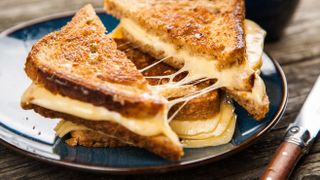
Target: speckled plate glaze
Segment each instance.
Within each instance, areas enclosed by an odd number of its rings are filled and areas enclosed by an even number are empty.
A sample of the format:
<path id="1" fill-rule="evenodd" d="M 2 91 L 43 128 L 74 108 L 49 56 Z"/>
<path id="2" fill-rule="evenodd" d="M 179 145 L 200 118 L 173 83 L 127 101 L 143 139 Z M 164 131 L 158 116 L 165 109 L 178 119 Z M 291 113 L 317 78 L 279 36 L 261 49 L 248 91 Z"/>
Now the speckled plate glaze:
<path id="1" fill-rule="evenodd" d="M 266 133 L 279 121 L 285 109 L 287 98 L 287 86 L 285 76 L 278 63 L 272 59 L 266 54 L 263 55 L 264 64 L 262 68 L 261 75 L 265 82 L 270 100 L 270 111 L 264 119 L 258 122 L 251 118 L 241 107 L 237 106 L 236 111 L 238 115 L 237 125 L 233 140 L 229 143 L 221 146 L 195 149 L 185 149 L 185 155 L 180 161 L 172 162 L 162 159 L 142 149 L 130 147 L 113 148 L 109 149 L 103 148 L 91 148 L 79 147 L 73 148 L 66 145 L 62 139 L 55 137 L 53 129 L 58 120 L 45 119 L 32 111 L 25 111 L 20 108 L 20 98 L 23 92 L 31 82 L 26 76 L 23 70 L 25 58 L 33 43 L 45 35 L 64 26 L 71 18 L 74 12 L 68 12 L 38 19 L 24 23 L 9 29 L 1 33 L 0 38 L 0 91 L 0 141 L 3 145 L 23 154 L 39 160 L 58 165 L 90 171 L 118 174 L 153 173 L 165 172 L 193 167 L 219 160 L 237 152 L 249 146 Z M 119 22 L 112 17 L 103 13 L 103 11 L 98 11 L 101 19 L 109 31 L 112 31 Z"/>

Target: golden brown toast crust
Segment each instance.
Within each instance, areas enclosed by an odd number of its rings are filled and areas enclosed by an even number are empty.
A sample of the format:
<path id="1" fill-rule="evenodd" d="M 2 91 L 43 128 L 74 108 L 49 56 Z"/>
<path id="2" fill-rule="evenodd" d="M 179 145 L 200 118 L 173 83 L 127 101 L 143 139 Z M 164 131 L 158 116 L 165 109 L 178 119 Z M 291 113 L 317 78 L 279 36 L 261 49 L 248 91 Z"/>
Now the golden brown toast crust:
<path id="1" fill-rule="evenodd" d="M 157 114 L 164 106 L 160 99 L 151 95 L 151 91 L 148 87 L 148 83 L 130 60 L 126 58 L 125 54 L 117 49 L 116 43 L 110 38 L 105 35 L 106 30 L 99 18 L 96 15 L 94 10 L 91 5 L 87 5 L 79 11 L 69 23 L 59 31 L 51 33 L 43 38 L 34 45 L 27 58 L 25 69 L 28 76 L 36 83 L 43 84 L 45 88 L 54 93 L 58 93 L 65 96 L 82 101 L 88 102 L 98 106 L 103 106 L 110 110 L 120 112 L 123 116 L 148 117 Z"/>
<path id="2" fill-rule="evenodd" d="M 111 148 L 116 147 L 126 146 L 129 144 L 124 143 L 117 139 L 106 135 L 100 132 L 92 130 L 76 130 L 69 133 L 71 134 L 71 138 L 70 138 L 65 141 L 68 145 L 73 146 L 79 145 L 87 147 L 107 147 Z"/>
<path id="3" fill-rule="evenodd" d="M 199 18 L 205 21 L 215 16 L 219 17 L 212 21 L 212 27 L 217 28 L 210 33 L 215 34 L 216 41 L 220 41 L 230 45 L 230 42 L 236 42 L 233 46 L 238 48 L 223 48 L 222 52 L 214 46 L 207 42 L 205 43 L 213 52 L 221 55 L 223 59 L 234 58 L 239 63 L 239 58 L 243 60 L 246 56 L 246 51 L 244 25 L 244 0 L 238 0 L 224 1 L 214 0 L 209 3 L 206 1 L 200 1 L 205 4 L 204 8 L 195 1 L 183 0 L 178 2 L 176 1 L 151 1 L 135 0 L 130 2 L 136 2 L 135 5 L 141 3 L 140 6 L 129 6 L 131 5 L 122 6 L 124 0 L 114 1 L 116 0 L 105 0 L 105 10 L 109 13 L 119 18 L 130 18 L 136 22 L 151 33 L 154 32 L 159 36 L 166 41 L 172 40 L 180 35 L 185 36 L 187 35 L 183 33 L 178 34 L 178 36 L 174 33 L 183 32 L 183 30 L 188 30 L 192 33 L 197 32 L 198 28 L 194 32 L 192 25 L 204 27 L 201 23 L 197 22 Z M 252 101 L 252 99 L 247 98 L 245 94 L 251 91 L 254 82 L 253 81 L 254 74 L 253 74 L 243 83 L 244 87 L 236 89 L 231 89 L 227 90 L 231 96 L 253 116 L 258 120 L 262 119 L 265 116 L 269 109 L 269 101 L 267 95 L 264 96 L 261 102 Z M 130 34 L 126 29 L 122 29 L 123 35 L 127 39 L 140 49 L 140 50 L 149 54 L 157 59 L 161 59 L 166 57 L 165 53 L 152 46 L 147 45 L 135 38 L 135 34 Z M 165 61 L 165 62 L 176 68 L 180 68 L 182 65 L 181 60 L 172 58 Z M 181 47 L 185 44 L 190 43 L 202 49 L 209 50 L 197 43 L 201 40 L 195 42 L 187 41 L 182 37 L 182 42 Z M 212 13 L 214 15 L 205 16 L 207 10 L 210 9 L 210 6 L 216 6 L 211 9 L 213 11 L 219 11 L 218 14 Z M 194 13 L 195 8 L 190 8 L 186 11 L 185 8 L 190 6 L 190 2 L 197 4 L 193 7 L 201 7 Z M 190 28 L 182 25 L 185 22 L 190 22 Z M 196 18 L 187 18 L 190 14 L 194 14 Z M 163 36 L 159 33 L 161 29 L 163 34 L 171 35 L 169 36 Z M 231 34 L 233 41 L 228 41 Z M 131 14 L 140 14 L 138 13 L 144 14 L 140 16 Z M 210 52 L 204 51 L 205 56 Z M 150 4 L 146 6 L 145 2 L 149 2 Z M 170 3 L 174 3 L 176 5 L 171 5 Z M 186 4 L 184 6 L 178 3 Z M 219 14 L 224 11 L 223 15 Z M 210 42 L 211 39 L 206 38 Z M 181 29 L 177 28 L 178 25 Z M 129 9 L 125 7 L 131 7 Z M 188 48 L 192 51 L 193 49 Z"/>
<path id="4" fill-rule="evenodd" d="M 142 136 L 132 132 L 124 127 L 116 123 L 108 121 L 92 121 L 84 119 L 70 115 L 58 112 L 52 111 L 48 109 L 35 105 L 30 104 L 29 107 L 31 109 L 45 117 L 52 118 L 57 118 L 66 119 L 76 124 L 80 124 L 94 130 L 99 131 L 106 134 L 106 135 L 114 137 L 127 144 L 131 144 L 137 147 L 143 148 L 160 156 L 166 159 L 173 160 L 179 160 L 184 154 L 182 146 L 178 145 L 174 143 L 167 137 L 162 135 L 156 136 L 146 137 L 148 136 Z"/>
<path id="5" fill-rule="evenodd" d="M 245 45 L 244 19 L 244 0 L 231 0 L 227 1 L 213 0 L 194 1 L 190 0 L 175 0 L 167 1 L 151 0 L 147 1 L 143 0 L 134 0 L 130 1 L 122 0 L 105 0 L 105 10 L 109 13 L 119 18 L 128 18 L 139 24 L 150 33 L 157 35 L 164 41 L 174 43 L 179 48 L 186 48 L 191 52 L 201 55 L 205 54 L 214 57 L 223 64 L 241 63 L 245 57 Z"/>
<path id="6" fill-rule="evenodd" d="M 231 91 L 227 90 L 228 94 L 240 105 L 246 109 L 255 120 L 262 120 L 266 115 L 269 111 L 269 99 L 267 95 L 264 95 L 263 99 L 261 104 L 257 104 L 256 102 L 252 101 L 252 99 L 248 99 L 245 97 L 247 92 L 235 91 Z"/>

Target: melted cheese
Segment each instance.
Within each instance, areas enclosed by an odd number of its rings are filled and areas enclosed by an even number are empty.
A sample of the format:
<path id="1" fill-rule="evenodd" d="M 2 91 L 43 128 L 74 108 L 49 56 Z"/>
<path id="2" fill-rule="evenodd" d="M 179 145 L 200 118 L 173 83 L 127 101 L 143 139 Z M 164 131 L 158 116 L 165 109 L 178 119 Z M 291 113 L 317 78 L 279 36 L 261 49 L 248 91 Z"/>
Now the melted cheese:
<path id="1" fill-rule="evenodd" d="M 245 63 L 239 66 L 234 66 L 220 70 L 219 66 L 217 61 L 203 55 L 199 56 L 191 54 L 187 49 L 181 49 L 177 50 L 174 44 L 169 43 L 162 40 L 157 36 L 149 33 L 140 26 L 131 20 L 125 18 L 121 20 L 120 26 L 133 35 L 139 41 L 145 44 L 153 47 L 159 51 L 163 51 L 165 57 L 174 57 L 182 61 L 184 65 L 179 71 L 171 75 L 166 76 L 162 76 L 162 78 L 169 78 L 171 81 L 171 83 L 166 84 L 167 88 L 168 86 L 179 85 L 189 83 L 195 80 L 203 78 L 217 79 L 218 81 L 213 89 L 217 89 L 221 87 L 236 88 L 240 88 L 238 87 L 245 83 L 242 82 L 250 75 L 253 74 L 253 70 L 249 68 L 247 64 Z M 182 72 L 188 72 L 188 76 L 178 83 L 172 82 L 175 76 Z M 163 85 L 160 89 L 164 89 Z"/>
<path id="2" fill-rule="evenodd" d="M 137 39 L 142 42 L 151 46 L 160 51 L 165 52 L 166 56 L 171 57 L 175 57 L 182 61 L 185 59 L 196 59 L 200 62 L 205 61 L 210 61 L 214 60 L 209 57 L 205 57 L 204 55 L 200 56 L 196 56 L 192 55 L 186 49 L 178 50 L 176 49 L 173 44 L 168 43 L 163 41 L 158 37 L 147 32 L 140 26 L 129 19 L 123 18 L 120 23 L 109 35 L 113 38 L 123 38 L 122 28 L 124 28 Z M 246 33 L 246 49 L 247 59 L 248 63 L 251 68 L 256 70 L 260 68 L 262 64 L 262 59 L 264 40 L 266 33 L 261 27 L 254 22 L 250 20 L 246 19 L 244 22 L 244 26 Z M 205 68 L 206 71 L 213 71 L 213 70 L 217 71 L 217 69 L 211 69 Z M 207 76 L 208 72 L 204 72 Z M 213 65 L 214 67 L 217 65 Z"/>
<path id="3" fill-rule="evenodd" d="M 54 129 L 56 133 L 59 137 L 62 137 L 69 133 L 73 131 L 82 130 L 92 130 L 82 125 L 76 124 L 73 123 L 69 121 L 61 120 L 58 124 Z"/>
<path id="4" fill-rule="evenodd" d="M 264 40 L 266 33 L 261 27 L 254 22 L 250 20 L 245 20 L 244 22 L 246 34 L 246 44 L 247 60 L 249 64 L 249 68 L 250 67 L 255 70 L 257 70 L 261 68 L 263 62 L 262 61 L 263 48 L 264 44 Z"/>
<path id="5" fill-rule="evenodd" d="M 236 119 L 234 117 L 230 122 L 227 128 L 222 134 L 218 136 L 214 136 L 204 139 L 197 140 L 191 139 L 183 139 L 182 142 L 183 146 L 187 148 L 198 148 L 212 146 L 216 146 L 220 145 L 225 144 L 231 141 L 235 130 L 236 123 Z"/>
<path id="6" fill-rule="evenodd" d="M 218 114 L 211 118 L 206 119 L 192 120 L 177 120 L 175 119 L 170 122 L 170 126 L 175 133 L 181 138 L 188 137 L 192 137 L 197 135 L 198 134 L 209 132 L 213 130 L 218 126 L 220 118 L 220 115 Z"/>
<path id="7" fill-rule="evenodd" d="M 141 27 L 129 19 L 122 19 L 120 25 L 111 35 L 118 38 L 122 27 L 124 28 L 138 40 L 144 44 L 152 46 L 159 51 L 163 51 L 166 57 L 174 57 L 183 61 L 183 66 L 179 71 L 171 75 L 152 77 L 149 78 L 169 78 L 169 83 L 162 85 L 158 85 L 153 87 L 159 94 L 166 95 L 170 90 L 179 89 L 183 85 L 199 79 L 217 79 L 217 82 L 213 85 L 197 92 L 182 97 L 169 102 L 169 108 L 180 102 L 186 102 L 205 93 L 222 87 L 226 87 L 230 89 L 241 86 L 243 80 L 260 68 L 262 64 L 263 43 L 265 35 L 265 31 L 260 28 L 257 24 L 249 20 L 245 21 L 247 51 L 247 64 L 239 66 L 234 66 L 230 68 L 221 70 L 218 69 L 217 61 L 205 56 L 198 56 L 190 54 L 188 50 L 184 49 L 177 50 L 174 45 L 163 41 L 158 37 L 151 34 L 146 31 Z M 234 112 L 234 107 L 225 105 L 219 115 L 209 119 L 192 121 L 184 120 L 174 120 L 170 122 L 170 126 L 179 136 L 186 147 L 199 147 L 219 145 L 227 143 L 231 140 L 234 130 L 236 120 L 236 116 Z M 253 99 L 257 102 L 261 101 L 265 92 L 265 85 L 256 72 L 256 78 L 252 91 L 246 93 L 248 98 Z M 178 82 L 173 82 L 173 79 L 182 72 L 188 72 L 187 77 Z M 153 64 L 148 67 L 143 69 L 143 71 L 156 65 Z M 165 58 L 155 63 L 167 60 Z"/>
<path id="8" fill-rule="evenodd" d="M 259 103 L 263 103 L 264 97 L 266 94 L 266 88 L 264 83 L 261 77 L 256 73 L 255 75 L 255 79 L 253 87 L 251 92 L 244 92 L 246 95 L 247 99 L 251 99 L 251 100 Z"/>
<path id="9" fill-rule="evenodd" d="M 108 36 L 113 39 L 122 39 L 123 37 L 122 31 L 122 27 L 118 25 L 112 32 L 107 35 Z"/>
<path id="10" fill-rule="evenodd" d="M 175 133 L 171 130 L 165 117 L 161 112 L 156 116 L 150 119 L 142 119 L 128 118 L 123 116 L 117 112 L 111 111 L 103 107 L 93 105 L 88 103 L 62 96 L 58 94 L 52 94 L 51 92 L 40 86 L 33 83 L 25 92 L 22 98 L 22 103 L 29 104 L 33 104 L 55 111 L 68 114 L 88 120 L 95 121 L 108 121 L 115 122 L 125 127 L 131 131 L 140 135 L 145 136 L 154 136 L 162 134 L 166 136 L 179 145 L 179 141 Z"/>
<path id="11" fill-rule="evenodd" d="M 195 141 L 198 142 L 206 142 L 209 138 L 211 143 L 213 139 L 217 140 L 221 143 L 227 143 L 231 140 L 228 138 L 224 138 L 226 131 L 234 131 L 230 126 L 231 121 L 236 121 L 236 116 L 234 111 L 235 109 L 233 105 L 225 97 L 221 102 L 220 106 L 220 110 L 219 114 L 212 118 L 204 120 L 186 121 L 187 120 L 180 121 L 182 120 L 174 120 L 169 124 L 172 128 L 178 135 L 182 140 L 184 142 L 189 142 L 192 140 L 206 140 L 204 141 Z M 209 145 L 214 147 L 215 142 Z M 200 143 L 197 144 L 200 145 Z"/>
<path id="12" fill-rule="evenodd" d="M 262 62 L 261 58 L 263 51 L 263 43 L 266 32 L 253 22 L 249 20 L 245 21 L 246 38 L 247 48 L 247 61 L 241 65 L 236 65 L 229 68 L 219 69 L 217 61 L 203 55 L 199 56 L 192 54 L 186 49 L 182 48 L 178 50 L 176 49 L 174 44 L 164 41 L 157 36 L 149 33 L 140 26 L 131 20 L 125 18 L 121 20 L 120 27 L 124 29 L 129 33 L 133 35 L 137 40 L 158 50 L 164 52 L 165 58 L 157 62 L 162 61 L 169 57 L 175 57 L 175 59 L 181 60 L 183 64 L 182 68 L 175 73 L 170 75 L 145 77 L 148 78 L 157 78 L 162 79 L 166 78 L 170 80 L 168 84 L 152 86 L 154 91 L 161 95 L 167 94 L 171 92 L 176 92 L 182 85 L 191 83 L 200 79 L 217 79 L 216 83 L 199 91 L 174 100 L 169 103 L 169 108 L 178 103 L 189 101 L 201 95 L 220 88 L 225 87 L 229 89 L 240 89 L 247 85 L 245 82 L 250 75 L 254 74 L 257 69 L 261 66 Z M 178 82 L 173 82 L 173 79 L 182 72 L 188 72 L 188 74 L 185 78 Z M 253 94 L 251 98 L 257 98 L 261 97 L 249 92 L 247 92 Z M 261 99 L 254 99 L 255 103 L 261 101 Z M 264 86 L 264 83 L 254 83 L 260 85 Z M 257 87 L 257 89 L 263 89 L 263 87 Z M 119 30 L 116 30 L 117 34 L 119 34 Z M 150 67 L 154 67 L 153 63 Z M 142 69 L 145 70 L 149 68 L 147 68 Z"/>

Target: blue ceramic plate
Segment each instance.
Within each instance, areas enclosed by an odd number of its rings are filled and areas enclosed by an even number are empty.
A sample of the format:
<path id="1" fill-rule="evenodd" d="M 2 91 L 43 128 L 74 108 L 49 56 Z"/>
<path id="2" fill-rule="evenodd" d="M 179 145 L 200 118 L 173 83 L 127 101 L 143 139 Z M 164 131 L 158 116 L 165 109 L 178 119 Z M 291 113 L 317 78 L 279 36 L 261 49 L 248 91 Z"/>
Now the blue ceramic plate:
<path id="1" fill-rule="evenodd" d="M 70 20 L 73 13 L 64 13 L 39 19 L 22 24 L 5 31 L 0 36 L 0 81 L 1 87 L 0 100 L 0 142 L 4 145 L 14 150 L 37 159 L 51 163 L 85 170 L 114 173 L 140 173 L 163 172 L 197 166 L 203 164 L 221 159 L 236 152 L 243 149 L 254 142 L 274 126 L 280 119 L 285 109 L 287 97 L 287 87 L 284 74 L 279 65 L 266 54 L 262 55 L 264 63 L 261 75 L 265 82 L 270 100 L 270 110 L 265 118 L 258 122 L 251 118 L 241 107 L 237 106 L 236 111 L 238 115 L 237 126 L 232 142 L 228 144 L 215 147 L 202 148 L 198 149 L 185 149 L 185 155 L 180 161 L 172 162 L 162 159 L 144 150 L 132 147 L 110 148 L 112 149 L 101 148 L 69 147 L 60 138 L 56 138 L 53 129 L 58 120 L 45 119 L 32 111 L 25 111 L 20 108 L 20 98 L 23 92 L 31 82 L 26 76 L 23 70 L 25 59 L 33 43 L 45 35 L 62 27 Z M 109 31 L 113 30 L 119 21 L 101 12 L 98 14 Z"/>

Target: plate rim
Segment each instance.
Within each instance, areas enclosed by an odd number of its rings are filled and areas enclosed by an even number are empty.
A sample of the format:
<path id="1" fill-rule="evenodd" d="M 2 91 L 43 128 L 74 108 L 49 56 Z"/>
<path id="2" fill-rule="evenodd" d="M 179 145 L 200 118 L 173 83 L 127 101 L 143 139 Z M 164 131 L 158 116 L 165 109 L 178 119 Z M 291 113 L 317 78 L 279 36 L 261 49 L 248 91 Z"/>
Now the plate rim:
<path id="1" fill-rule="evenodd" d="M 260 131 L 255 134 L 239 145 L 234 146 L 233 148 L 223 153 L 217 154 L 213 156 L 208 156 L 200 159 L 183 162 L 177 164 L 153 166 L 134 168 L 136 167 L 122 167 L 104 166 L 100 166 L 80 164 L 58 160 L 51 159 L 37 154 L 35 154 L 19 148 L 11 144 L 0 138 L 0 144 L 18 153 L 32 158 L 48 164 L 56 165 L 62 167 L 66 167 L 74 169 L 79 170 L 94 172 L 124 175 L 125 174 L 144 174 L 159 173 L 163 173 L 187 169 L 194 167 L 200 166 L 215 162 L 239 152 L 243 150 L 254 143 L 258 140 L 275 126 L 280 120 L 285 111 L 287 105 L 288 97 L 288 90 L 286 77 L 279 63 L 275 60 L 266 52 L 264 52 L 267 56 L 272 62 L 280 76 L 282 85 L 282 92 L 283 96 L 279 107 L 275 115 L 269 123 Z M 0 37 L 2 36 L 6 36 L 18 30 L 40 23 L 72 15 L 76 13 L 76 11 L 66 11 L 64 12 L 56 13 L 49 15 L 33 19 L 28 21 L 22 22 L 10 28 L 6 29 L 0 33 Z M 104 13 L 103 8 L 96 9 L 96 13 Z"/>

